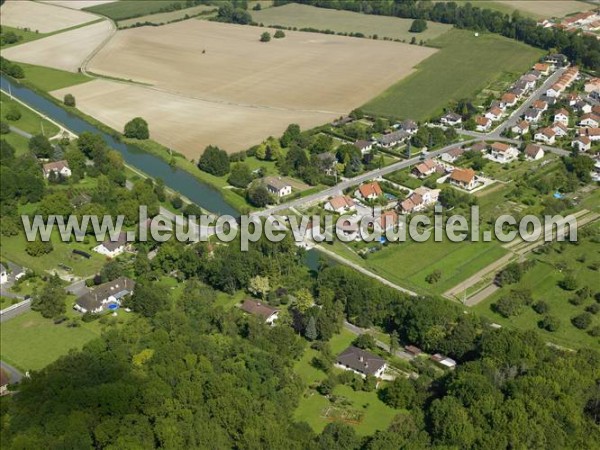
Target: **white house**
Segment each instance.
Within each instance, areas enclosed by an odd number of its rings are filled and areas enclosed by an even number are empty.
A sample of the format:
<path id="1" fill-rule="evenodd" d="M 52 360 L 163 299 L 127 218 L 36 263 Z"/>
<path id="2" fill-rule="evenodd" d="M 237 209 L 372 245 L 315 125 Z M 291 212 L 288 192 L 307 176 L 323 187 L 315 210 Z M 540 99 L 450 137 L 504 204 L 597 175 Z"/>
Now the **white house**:
<path id="1" fill-rule="evenodd" d="M 440 122 L 445 125 L 452 126 L 456 126 L 462 123 L 462 118 L 460 115 L 453 112 L 449 112 L 447 113 L 441 117 Z"/>
<path id="2" fill-rule="evenodd" d="M 525 112 L 524 117 L 524 119 L 530 123 L 537 123 L 540 119 L 542 115 L 543 111 L 539 109 L 531 108 L 530 108 Z"/>
<path id="3" fill-rule="evenodd" d="M 372 141 L 362 140 L 357 140 L 354 144 L 356 148 L 358 148 L 361 152 L 361 154 L 365 155 L 371 151 L 373 146 L 373 142 Z"/>
<path id="4" fill-rule="evenodd" d="M 391 133 L 386 134 L 378 138 L 378 142 L 381 147 L 388 148 L 394 147 L 400 144 L 405 140 L 410 137 L 410 133 L 405 130 L 398 130 L 400 131 L 395 131 Z"/>
<path id="5" fill-rule="evenodd" d="M 580 136 L 576 138 L 570 143 L 573 148 L 577 148 L 579 151 L 584 152 L 590 150 L 591 146 L 591 140 L 586 136 Z"/>
<path id="6" fill-rule="evenodd" d="M 281 177 L 265 177 L 264 181 L 266 188 L 270 193 L 280 198 L 292 193 L 292 186 L 288 183 L 281 179 Z"/>
<path id="7" fill-rule="evenodd" d="M 326 202 L 323 208 L 328 211 L 332 211 L 341 214 L 346 212 L 351 211 L 356 209 L 354 201 L 350 197 L 343 195 L 333 197 Z"/>
<path id="8" fill-rule="evenodd" d="M 446 356 L 442 355 L 438 353 L 431 356 L 430 359 L 435 362 L 445 367 L 450 369 L 454 369 L 455 368 L 457 364 L 455 360 Z"/>
<path id="9" fill-rule="evenodd" d="M 532 105 L 532 107 L 533 109 L 537 109 L 542 111 L 546 111 L 548 108 L 548 104 L 546 101 L 539 99 L 541 100 L 536 100 Z"/>
<path id="10" fill-rule="evenodd" d="M 503 113 L 501 109 L 499 107 L 495 106 L 494 106 L 487 111 L 484 116 L 489 119 L 493 121 L 496 121 L 501 119 Z"/>
<path id="11" fill-rule="evenodd" d="M 526 120 L 522 120 L 511 128 L 511 131 L 516 134 L 521 135 L 522 135 L 526 134 L 529 130 L 529 124 Z"/>
<path id="12" fill-rule="evenodd" d="M 369 375 L 379 378 L 383 375 L 387 367 L 386 360 L 369 352 L 353 346 L 350 346 L 337 356 L 335 366 L 341 369 L 351 371 L 359 375 L 364 378 Z"/>
<path id="13" fill-rule="evenodd" d="M 579 101 L 574 105 L 575 109 L 576 109 L 582 113 L 585 114 L 592 113 L 593 109 L 592 105 L 583 100 L 582 100 L 580 101 Z"/>
<path id="14" fill-rule="evenodd" d="M 490 147 L 489 159 L 493 159 L 492 160 L 502 164 L 511 162 L 517 158 L 519 153 L 517 148 L 505 143 L 499 142 L 494 142 Z"/>
<path id="15" fill-rule="evenodd" d="M 468 169 L 456 168 L 450 175 L 448 179 L 449 183 L 466 190 L 471 190 L 475 188 L 476 184 L 476 178 L 475 173 L 472 169 Z"/>
<path id="16" fill-rule="evenodd" d="M 93 290 L 85 294 L 77 299 L 73 307 L 77 310 L 83 313 L 90 313 L 97 314 L 102 312 L 111 303 L 120 306 L 124 297 L 132 295 L 135 287 L 135 282 L 127 277 L 120 277 L 115 280 L 99 285 Z"/>
<path id="17" fill-rule="evenodd" d="M 564 137 L 568 135 L 568 130 L 567 126 L 560 122 L 556 122 L 550 127 L 555 133 L 556 137 Z"/>
<path id="18" fill-rule="evenodd" d="M 518 99 L 516 95 L 513 93 L 508 92 L 510 93 L 505 93 L 501 98 L 501 102 L 507 107 L 512 107 L 516 105 Z"/>
<path id="19" fill-rule="evenodd" d="M 268 305 L 266 305 L 258 301 L 250 299 L 246 299 L 241 306 L 241 309 L 246 313 L 260 317 L 264 319 L 265 323 L 272 326 L 278 318 L 279 310 Z"/>
<path id="20" fill-rule="evenodd" d="M 537 160 L 543 158 L 545 153 L 542 147 L 539 146 L 534 144 L 530 144 L 526 147 L 524 152 L 527 160 L 532 160 L 530 161 Z"/>
<path id="21" fill-rule="evenodd" d="M 100 244 L 92 249 L 97 252 L 110 258 L 113 258 L 123 253 L 127 246 L 127 237 L 126 232 L 121 232 L 117 238 L 113 241 L 110 237 Z"/>
<path id="22" fill-rule="evenodd" d="M 43 165 L 43 170 L 45 178 L 49 178 L 52 173 L 57 176 L 61 176 L 67 178 L 71 176 L 72 172 L 66 160 L 59 160 L 61 161 L 50 162 Z"/>
<path id="23" fill-rule="evenodd" d="M 489 130 L 491 126 L 492 122 L 489 118 L 480 116 L 479 116 L 475 118 L 476 126 L 476 130 L 480 132 L 484 132 Z"/>
<path id="24" fill-rule="evenodd" d="M 535 141 L 540 141 L 550 145 L 555 143 L 555 139 L 556 133 L 551 129 L 553 128 L 545 128 L 538 130 L 534 136 Z"/>
<path id="25" fill-rule="evenodd" d="M 450 164 L 455 162 L 458 158 L 464 154 L 464 150 L 461 148 L 454 148 L 449 151 L 441 154 L 440 157 L 441 160 Z"/>
<path id="26" fill-rule="evenodd" d="M 413 193 L 406 199 L 400 203 L 400 208 L 402 213 L 406 214 L 420 211 L 437 202 L 441 191 L 438 189 L 430 189 L 426 187 L 419 187 L 413 191 Z"/>
<path id="27" fill-rule="evenodd" d="M 3 284 L 7 282 L 8 280 L 8 273 L 6 268 L 1 262 L 0 264 L 0 284 Z"/>
<path id="28" fill-rule="evenodd" d="M 562 123 L 567 126 L 568 126 L 569 120 L 569 113 L 566 109 L 562 108 L 555 113 L 554 118 L 554 122 L 557 122 Z"/>
<path id="29" fill-rule="evenodd" d="M 578 135 L 581 136 L 586 136 L 593 142 L 599 141 L 600 139 L 600 128 L 596 127 L 595 128 L 589 127 L 587 128 L 580 128 L 578 131 Z"/>
<path id="30" fill-rule="evenodd" d="M 370 182 L 372 183 L 367 183 L 360 185 L 358 189 L 355 192 L 355 197 L 361 199 L 372 200 L 377 198 L 384 194 L 381 188 L 377 182 Z"/>
<path id="31" fill-rule="evenodd" d="M 582 116 L 579 125 L 583 127 L 590 127 L 595 128 L 599 127 L 600 123 L 600 117 L 592 113 L 587 113 Z"/>

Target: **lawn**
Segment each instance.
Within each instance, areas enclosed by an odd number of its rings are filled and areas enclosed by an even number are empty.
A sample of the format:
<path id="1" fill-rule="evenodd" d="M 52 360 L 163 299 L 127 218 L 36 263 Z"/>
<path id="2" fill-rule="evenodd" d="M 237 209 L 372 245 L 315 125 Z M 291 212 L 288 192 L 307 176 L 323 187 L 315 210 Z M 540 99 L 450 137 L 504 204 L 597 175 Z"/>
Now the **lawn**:
<path id="1" fill-rule="evenodd" d="M 348 11 L 320 8 L 306 5 L 294 4 L 289 4 L 282 6 L 270 8 L 259 11 L 250 11 L 254 21 L 269 26 L 277 25 L 286 27 L 311 28 L 322 31 L 329 30 L 339 33 L 361 33 L 366 36 L 378 35 L 379 38 L 399 39 L 409 41 L 414 37 L 418 40 L 428 41 L 439 36 L 450 29 L 450 25 L 428 22 L 427 30 L 421 33 L 410 33 L 409 28 L 414 20 L 391 17 L 364 14 Z"/>
<path id="2" fill-rule="evenodd" d="M 29 152 L 28 145 L 29 140 L 26 138 L 13 132 L 9 133 L 1 136 L 1 139 L 6 141 L 8 144 L 12 145 L 15 150 L 16 155 L 19 156 L 25 154 Z"/>
<path id="3" fill-rule="evenodd" d="M 340 242 L 336 242 L 328 248 L 358 264 L 400 286 L 420 292 L 439 294 L 467 279 L 479 270 L 495 261 L 507 253 L 497 242 L 469 242 L 453 243 L 446 239 L 442 242 L 434 242 L 433 237 L 425 243 L 411 242 L 389 244 L 381 250 L 371 254 L 366 260 L 361 258 L 345 245 Z M 436 269 L 440 270 L 442 274 L 441 280 L 434 284 L 426 283 L 425 278 Z"/>
<path id="4" fill-rule="evenodd" d="M 39 370 L 67 353 L 72 349 L 80 349 L 88 342 L 99 336 L 98 332 L 92 330 L 87 324 L 83 323 L 80 327 L 70 328 L 64 323 L 55 325 L 51 319 L 45 319 L 37 312 L 32 311 L 23 314 L 2 324 L 0 333 L 1 343 L 1 359 L 22 370 Z"/>
<path id="5" fill-rule="evenodd" d="M 42 273 L 50 270 L 57 269 L 60 263 L 72 268 L 72 275 L 83 277 L 95 275 L 106 261 L 106 258 L 90 250 L 97 244 L 92 235 L 88 244 L 78 242 L 68 243 L 61 241 L 57 230 L 54 229 L 51 240 L 54 248 L 50 253 L 36 257 L 31 256 L 24 251 L 26 243 L 24 234 L 8 237 L 3 237 L 0 247 L 0 253 L 2 257 L 17 264 L 31 269 L 38 273 Z M 90 259 L 86 259 L 83 257 L 72 253 L 73 249 L 82 250 L 92 255 Z"/>
<path id="6" fill-rule="evenodd" d="M 182 0 L 177 1 L 171 0 L 125 0 L 84 8 L 84 10 L 109 17 L 114 20 L 122 20 L 162 12 L 164 12 L 163 8 L 169 7 L 175 3 L 177 3 L 185 9 L 186 2 Z"/>
<path id="7" fill-rule="evenodd" d="M 28 133 L 34 134 L 38 134 L 42 133 L 42 130 L 47 137 L 52 137 L 59 132 L 59 128 L 55 125 L 49 122 L 30 109 L 18 102 L 12 99 L 7 95 L 2 92 L 0 95 L 0 108 L 2 111 L 2 120 L 7 122 L 8 124 L 16 127 Z M 17 109 L 21 114 L 21 118 L 16 121 L 10 121 L 4 116 L 13 109 Z"/>
<path id="8" fill-rule="evenodd" d="M 475 96 L 478 92 L 493 84 L 500 78 L 515 79 L 524 72 L 542 55 L 543 51 L 495 34 L 482 34 L 476 37 L 473 32 L 463 30 L 453 29 L 431 41 L 430 45 L 438 47 L 442 49 L 419 64 L 416 71 L 364 105 L 365 112 L 380 115 L 423 120 L 441 112 L 450 102 Z"/>
<path id="9" fill-rule="evenodd" d="M 2 25 L 2 34 L 12 32 L 20 38 L 17 42 L 10 44 L 1 45 L 3 49 L 18 45 L 45 37 L 49 34 L 45 33 L 41 33 L 34 31 L 11 27 Z"/>
<path id="10" fill-rule="evenodd" d="M 380 400 L 375 392 L 354 391 L 350 386 L 339 385 L 334 388 L 334 395 L 343 397 L 351 402 L 349 408 L 361 414 L 362 418 L 358 424 L 352 423 L 358 435 L 369 435 L 378 430 L 386 429 L 393 418 L 400 411 L 389 407 Z M 297 421 L 305 421 L 317 432 L 321 432 L 331 419 L 323 417 L 323 412 L 330 407 L 336 408 L 327 398 L 321 395 L 312 388 L 308 388 L 301 399 L 298 407 L 295 412 L 294 416 Z M 307 347 L 302 358 L 296 363 L 295 370 L 305 384 L 309 386 L 326 378 L 326 374 L 320 370 L 313 367 L 310 363 L 317 351 Z M 344 328 L 341 333 L 333 336 L 329 343 L 333 353 L 337 355 L 347 347 L 357 337 Z M 338 368 L 333 371 L 340 372 Z"/>
<path id="11" fill-rule="evenodd" d="M 564 263 L 576 278 L 579 287 L 589 286 L 594 294 L 600 291 L 600 278 L 597 271 L 589 267 L 593 263 L 600 263 L 600 244 L 592 242 L 589 238 L 576 245 L 565 243 L 561 244 L 557 243 L 553 244 L 550 253 L 541 255 L 531 255 L 531 259 L 536 260 L 536 265 L 524 275 L 523 279 L 517 284 L 502 288 L 489 298 L 475 307 L 474 311 L 503 326 L 524 329 L 533 329 L 539 331 L 546 340 L 572 348 L 583 347 L 593 347 L 598 348 L 599 340 L 588 335 L 586 331 L 578 329 L 571 324 L 571 318 L 583 312 L 585 308 L 595 302 L 594 298 L 587 299 L 582 305 L 576 306 L 567 301 L 575 294 L 564 290 L 557 285 L 564 277 L 566 273 L 560 271 L 555 264 L 559 262 Z M 492 310 L 492 305 L 500 298 L 509 293 L 511 289 L 527 289 L 531 290 L 534 301 L 543 300 L 550 306 L 549 314 L 558 317 L 561 322 L 559 329 L 553 333 L 538 328 L 537 323 L 543 316 L 538 314 L 530 307 L 523 307 L 521 314 L 508 318 L 503 317 Z M 600 325 L 600 318 L 595 316 L 591 326 Z"/>
<path id="12" fill-rule="evenodd" d="M 25 84 L 30 83 L 40 90 L 47 92 L 91 81 L 92 79 L 80 73 L 75 73 L 39 66 L 23 63 L 19 63 L 25 73 Z"/>

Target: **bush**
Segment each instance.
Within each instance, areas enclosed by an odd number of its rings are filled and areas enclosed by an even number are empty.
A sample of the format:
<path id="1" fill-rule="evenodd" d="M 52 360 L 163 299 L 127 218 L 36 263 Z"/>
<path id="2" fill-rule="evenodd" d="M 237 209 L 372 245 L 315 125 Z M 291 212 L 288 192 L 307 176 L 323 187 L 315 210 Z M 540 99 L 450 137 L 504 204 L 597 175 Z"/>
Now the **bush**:
<path id="1" fill-rule="evenodd" d="M 222 176 L 230 172 L 230 163 L 229 158 L 226 152 L 215 146 L 207 146 L 198 162 L 199 169 L 216 176 Z"/>
<path id="2" fill-rule="evenodd" d="M 573 275 L 567 274 L 564 279 L 559 282 L 559 286 L 563 289 L 568 291 L 572 291 L 576 289 L 577 289 L 577 281 Z"/>
<path id="3" fill-rule="evenodd" d="M 260 183 L 250 187 L 247 191 L 247 199 L 250 203 L 252 205 L 256 207 L 263 207 L 269 204 L 272 200 L 270 195 L 267 189 L 264 185 Z"/>
<path id="4" fill-rule="evenodd" d="M 4 121 L 0 121 L 0 134 L 6 134 L 10 133 L 10 129 L 9 125 L 5 122 Z"/>
<path id="5" fill-rule="evenodd" d="M 495 311 L 501 315 L 506 318 L 513 316 L 519 315 L 522 310 L 522 303 L 520 299 L 515 298 L 508 296 L 506 296 L 499 299 L 494 305 Z"/>
<path id="6" fill-rule="evenodd" d="M 426 276 L 425 280 L 430 284 L 434 284 L 438 282 L 441 278 L 442 274 L 440 270 L 436 268 L 433 272 Z"/>
<path id="7" fill-rule="evenodd" d="M 63 101 L 65 105 L 71 107 L 75 107 L 76 105 L 75 97 L 71 94 L 66 94 Z"/>
<path id="8" fill-rule="evenodd" d="M 282 30 L 278 29 L 274 34 L 274 38 L 280 39 L 285 37 L 285 33 Z"/>
<path id="9" fill-rule="evenodd" d="M 172 197 L 170 201 L 172 206 L 176 209 L 180 209 L 183 205 L 183 201 L 181 197 L 179 195 L 175 195 L 177 196 Z"/>
<path id="10" fill-rule="evenodd" d="M 589 312 L 585 312 L 583 313 L 578 315 L 572 318 L 571 321 L 574 326 L 580 329 L 587 329 L 591 324 L 592 320 L 592 316 Z"/>
<path id="11" fill-rule="evenodd" d="M 260 42 L 268 42 L 271 40 L 271 36 L 269 32 L 266 32 L 262 33 L 260 38 Z"/>
<path id="12" fill-rule="evenodd" d="M 600 335 L 600 326 L 593 326 L 588 332 L 589 335 L 593 337 L 599 337 Z"/>
<path id="13" fill-rule="evenodd" d="M 594 303 L 586 308 L 586 312 L 588 312 L 595 315 L 596 314 L 599 312 L 600 312 L 600 304 L 596 303 Z"/>
<path id="14" fill-rule="evenodd" d="M 537 301 L 533 306 L 534 311 L 539 314 L 544 314 L 548 312 L 549 310 L 549 306 L 546 302 L 542 301 Z"/>
<path id="15" fill-rule="evenodd" d="M 427 23 L 425 20 L 421 19 L 415 19 L 412 23 L 409 32 L 416 33 L 420 33 L 426 30 L 427 28 Z"/>
<path id="16" fill-rule="evenodd" d="M 17 121 L 21 119 L 22 115 L 20 111 L 17 107 L 11 106 L 5 115 L 5 118 L 10 121 Z"/>
<path id="17" fill-rule="evenodd" d="M 553 332 L 557 330 L 560 325 L 560 321 L 557 317 L 546 315 L 538 324 L 539 327 L 548 331 Z"/>
<path id="18" fill-rule="evenodd" d="M 149 131 L 147 122 L 141 117 L 136 117 L 126 124 L 124 128 L 124 134 L 126 137 L 140 140 L 144 140 L 149 138 Z"/>

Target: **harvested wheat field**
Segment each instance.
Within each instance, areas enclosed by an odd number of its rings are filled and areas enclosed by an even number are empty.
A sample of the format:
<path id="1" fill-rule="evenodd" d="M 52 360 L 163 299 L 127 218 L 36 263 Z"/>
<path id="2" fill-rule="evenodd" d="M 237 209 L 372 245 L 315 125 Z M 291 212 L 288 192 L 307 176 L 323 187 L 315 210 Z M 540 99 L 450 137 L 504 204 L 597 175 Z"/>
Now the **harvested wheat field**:
<path id="1" fill-rule="evenodd" d="M 44 0 L 44 3 L 47 3 L 69 8 L 74 9 L 80 10 L 86 8 L 100 5 L 108 3 L 112 3 L 117 0 Z"/>
<path id="2" fill-rule="evenodd" d="M 259 41 L 260 34 L 268 29 L 195 20 L 190 20 L 159 27 L 145 27 L 119 31 L 111 40 L 90 62 L 88 69 L 97 74 L 149 83 L 163 90 L 205 100 L 243 106 L 267 106 L 292 111 L 317 111 L 340 116 L 361 105 L 411 72 L 414 66 L 435 52 L 434 49 L 392 42 L 300 32 L 286 32 L 286 37 L 265 43 Z"/>
<path id="3" fill-rule="evenodd" d="M 55 5 L 23 0 L 8 0 L 2 6 L 0 10 L 0 16 L 2 25 L 18 28 L 26 28 L 43 33 L 49 33 L 87 23 L 98 19 L 98 16 L 86 12 L 60 7 Z"/>
<path id="4" fill-rule="evenodd" d="M 569 0 L 494 0 L 497 2 L 513 8 L 516 10 L 531 14 L 541 18 L 561 17 L 578 12 L 590 10 L 596 7 L 592 4 L 581 1 Z"/>
<path id="5" fill-rule="evenodd" d="M 78 109 L 117 130 L 122 131 L 125 123 L 137 116 L 143 116 L 149 123 L 151 138 L 166 146 L 186 155 L 189 159 L 197 159 L 207 145 L 214 144 L 230 152 L 242 150 L 260 142 L 270 135 L 280 135 L 290 123 L 298 123 L 303 128 L 312 127 L 326 122 L 334 118 L 331 114 L 277 109 L 263 107 L 241 106 L 224 102 L 211 102 L 188 98 L 143 86 L 105 80 L 95 80 L 90 82 L 55 91 L 50 94 L 61 100 L 67 92 L 75 95 Z"/>
<path id="6" fill-rule="evenodd" d="M 49 67 L 73 72 L 77 72 L 83 61 L 111 34 L 112 26 L 108 19 L 94 24 L 57 34 L 3 50 L 2 55 L 10 60 Z"/>

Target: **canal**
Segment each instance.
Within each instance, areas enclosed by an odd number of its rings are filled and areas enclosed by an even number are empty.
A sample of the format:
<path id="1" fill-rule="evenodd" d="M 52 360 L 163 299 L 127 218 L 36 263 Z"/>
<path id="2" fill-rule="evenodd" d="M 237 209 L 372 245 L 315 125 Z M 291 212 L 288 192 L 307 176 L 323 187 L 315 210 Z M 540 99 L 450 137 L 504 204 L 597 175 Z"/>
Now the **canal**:
<path id="1" fill-rule="evenodd" d="M 1 75 L 1 87 L 3 91 L 9 92 L 9 85 L 11 95 L 59 123 L 78 135 L 85 131 L 100 134 L 108 145 L 122 154 L 125 163 L 137 169 L 154 178 L 161 178 L 168 187 L 180 193 L 204 209 L 212 213 L 238 216 L 239 212 L 226 202 L 218 190 L 200 181 L 189 173 L 181 169 L 173 167 L 159 157 L 146 152 L 132 145 L 121 142 L 110 135 L 33 91 Z"/>

